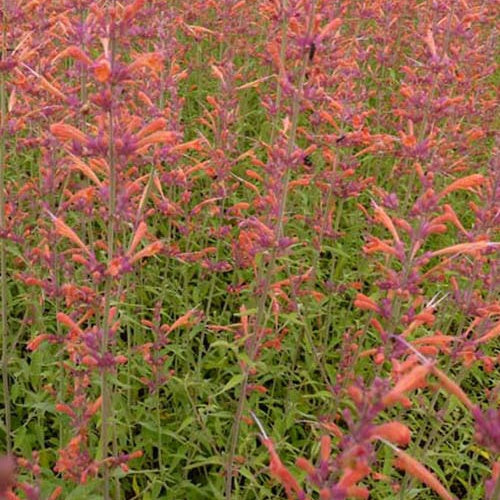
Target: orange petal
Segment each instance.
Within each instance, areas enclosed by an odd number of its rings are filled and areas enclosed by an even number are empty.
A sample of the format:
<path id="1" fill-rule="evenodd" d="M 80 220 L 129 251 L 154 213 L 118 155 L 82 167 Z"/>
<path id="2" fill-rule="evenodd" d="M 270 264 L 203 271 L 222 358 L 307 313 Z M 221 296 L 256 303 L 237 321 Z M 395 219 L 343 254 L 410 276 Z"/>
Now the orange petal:
<path id="1" fill-rule="evenodd" d="M 168 329 L 169 333 L 174 330 L 183 326 L 187 325 L 196 311 L 196 309 L 192 309 L 182 316 L 177 319 Z"/>
<path id="2" fill-rule="evenodd" d="M 64 325 L 70 329 L 70 330 L 75 332 L 79 335 L 83 335 L 83 332 L 81 328 L 67 315 L 64 313 L 60 312 L 56 314 L 56 318 L 58 322 Z"/>
<path id="3" fill-rule="evenodd" d="M 399 401 L 404 394 L 406 392 L 421 386 L 422 383 L 432 368 L 430 365 L 419 365 L 412 369 L 407 375 L 403 376 L 395 386 L 382 400 L 384 406 L 389 406 Z"/>
<path id="4" fill-rule="evenodd" d="M 494 338 L 498 337 L 500 334 L 500 321 L 496 323 L 496 324 L 492 329 L 482 336 L 475 340 L 475 343 L 478 344 L 486 342 L 491 340 Z"/>
<path id="5" fill-rule="evenodd" d="M 454 191 L 461 189 L 469 189 L 473 187 L 481 186 L 485 181 L 484 175 L 479 174 L 474 174 L 458 179 L 445 188 L 438 196 L 439 199 Z"/>
<path id="6" fill-rule="evenodd" d="M 372 437 L 377 438 L 382 438 L 395 444 L 402 446 L 407 446 L 411 438 L 411 432 L 407 426 L 399 422 L 395 421 L 394 422 L 390 422 L 379 425 L 376 426 L 371 433 Z"/>
<path id="7" fill-rule="evenodd" d="M 94 69 L 94 74 L 97 80 L 102 83 L 108 81 L 111 75 L 111 66 L 109 60 L 103 59 L 95 64 Z"/>
<path id="8" fill-rule="evenodd" d="M 434 375 L 438 378 L 442 386 L 448 393 L 452 394 L 458 398 L 470 411 L 474 406 L 463 390 L 443 372 L 437 368 L 433 367 L 432 371 Z"/>
<path id="9" fill-rule="evenodd" d="M 455 500 L 453 496 L 448 492 L 434 474 L 432 473 L 419 462 L 415 459 L 403 451 L 396 448 L 396 452 L 398 456 L 394 463 L 396 467 L 405 471 L 428 486 L 433 490 L 444 500 Z"/>
<path id="10" fill-rule="evenodd" d="M 483 250 L 487 248 L 496 245 L 487 241 L 477 241 L 475 242 L 458 244 L 448 247 L 432 252 L 432 257 L 437 256 L 449 254 L 472 253 L 479 250 Z"/>
<path id="11" fill-rule="evenodd" d="M 163 243 L 159 240 L 153 243 L 152 243 L 144 248 L 138 252 L 130 259 L 130 263 L 132 264 L 137 261 L 145 257 L 153 256 L 160 252 L 163 248 Z"/>
<path id="12" fill-rule="evenodd" d="M 59 139 L 64 140 L 75 140 L 75 141 L 85 145 L 88 144 L 89 140 L 85 134 L 76 128 L 70 125 L 63 123 L 55 123 L 50 126 L 50 130 L 53 135 Z"/>
<path id="13" fill-rule="evenodd" d="M 141 221 L 138 226 L 135 232 L 131 243 L 128 250 L 128 255 L 132 254 L 142 239 L 143 239 L 147 232 L 147 224 L 142 221 Z"/>

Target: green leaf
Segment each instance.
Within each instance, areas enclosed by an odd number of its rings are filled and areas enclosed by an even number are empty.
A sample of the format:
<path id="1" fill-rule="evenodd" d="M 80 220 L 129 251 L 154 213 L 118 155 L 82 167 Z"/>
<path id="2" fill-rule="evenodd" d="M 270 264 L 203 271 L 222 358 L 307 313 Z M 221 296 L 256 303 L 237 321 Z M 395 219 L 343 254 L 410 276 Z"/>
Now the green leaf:
<path id="1" fill-rule="evenodd" d="M 219 391 L 214 395 L 217 396 L 226 392 L 241 384 L 243 382 L 244 376 L 243 374 L 238 374 L 233 376 L 227 384 Z"/>

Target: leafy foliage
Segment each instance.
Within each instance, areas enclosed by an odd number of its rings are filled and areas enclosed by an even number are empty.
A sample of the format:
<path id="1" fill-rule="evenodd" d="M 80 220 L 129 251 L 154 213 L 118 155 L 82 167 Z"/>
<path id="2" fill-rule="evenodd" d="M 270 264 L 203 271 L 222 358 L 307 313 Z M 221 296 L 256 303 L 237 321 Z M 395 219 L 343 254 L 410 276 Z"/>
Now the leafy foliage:
<path id="1" fill-rule="evenodd" d="M 499 498 L 500 466 L 498 243 L 499 186 L 494 1 L 424 1 L 240 0 L 11 1 L 3 1 L 1 13 L 0 112 L 0 290 L 2 403 L 0 497 L 11 499 L 272 499 Z"/>

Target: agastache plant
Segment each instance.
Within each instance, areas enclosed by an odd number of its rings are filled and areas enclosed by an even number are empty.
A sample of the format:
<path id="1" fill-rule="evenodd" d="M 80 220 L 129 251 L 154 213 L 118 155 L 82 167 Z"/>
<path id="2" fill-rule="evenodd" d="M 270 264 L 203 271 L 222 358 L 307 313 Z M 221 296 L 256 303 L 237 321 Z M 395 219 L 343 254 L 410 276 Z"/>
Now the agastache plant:
<path id="1" fill-rule="evenodd" d="M 352 1 L 322 0 L 154 0 L 2 1 L 0 16 L 0 305 L 1 354 L 0 497 L 9 499 L 104 498 L 275 498 L 336 500 L 352 498 L 497 498 L 500 490 L 498 431 L 498 255 L 499 187 L 495 0 Z"/>
<path id="2" fill-rule="evenodd" d="M 7 1 L 3 0 L 1 18 L 2 26 L 2 38 L 0 80 L 0 191 L 0 228 L 2 232 L 0 244 L 0 305 L 1 339 L 2 348 L 1 362 L 5 431 L 6 437 L 6 448 L 7 454 L 11 454 L 11 409 L 9 379 L 8 356 L 10 338 L 8 328 L 6 252 L 6 211 L 5 188 L 6 158 L 6 136 L 8 105 L 7 100 L 6 70 L 9 66 L 7 59 L 7 25 L 9 21 L 9 14 Z"/>
<path id="3" fill-rule="evenodd" d="M 70 256 L 75 268 L 69 272 L 76 272 L 77 267 L 82 268 L 90 281 L 91 304 L 83 301 L 82 305 L 91 306 L 77 322 L 63 312 L 57 313 L 57 321 L 70 329 L 63 341 L 71 363 L 65 367 L 74 383 L 73 400 L 70 405 L 61 403 L 55 408 L 71 417 L 76 434 L 61 452 L 55 470 L 81 483 L 102 469 L 104 480 L 103 497 L 110 498 L 109 467 L 127 460 L 110 459 L 108 455 L 114 425 L 112 416 L 113 390 L 110 374 L 117 365 L 128 362 L 126 356 L 113 354 L 118 323 L 116 319 L 117 309 L 112 303 L 122 294 L 120 280 L 145 258 L 158 254 L 164 246 L 160 241 L 154 241 L 139 249 L 148 229 L 142 220 L 137 221 L 137 209 L 132 204 L 143 189 L 144 178 L 130 179 L 134 172 L 128 167 L 131 160 L 146 152 L 157 144 L 172 144 L 176 139 L 176 133 L 164 130 L 167 121 L 159 117 L 147 124 L 129 113 L 116 98 L 116 92 L 124 92 L 123 81 L 134 72 L 147 68 L 155 69 L 156 59 L 161 60 L 160 56 L 138 57 L 127 65 L 120 61 L 117 53 L 118 37 L 124 35 L 142 2 L 136 2 L 124 9 L 111 6 L 105 10 L 93 9 L 88 26 L 92 26 L 100 41 L 102 54 L 93 59 L 79 47 L 71 46 L 53 57 L 53 63 L 58 64 L 64 58 L 74 59 L 91 73 L 95 82 L 95 93 L 88 96 L 89 101 L 98 111 L 94 124 L 85 127 L 86 131 L 63 121 L 52 123 L 50 131 L 63 147 L 66 157 L 61 160 L 75 166 L 73 170 L 87 179 L 89 186 L 69 195 L 68 205 L 60 205 L 56 210 L 67 209 L 80 210 L 90 216 L 97 212 L 107 223 L 106 239 L 95 242 L 93 247 L 84 242 L 74 229 L 59 215 L 45 210 L 58 238 L 74 246 Z M 100 408 L 101 412 L 100 438 L 102 449 L 100 459 L 94 459 L 88 447 L 88 424 L 90 419 Z M 95 373 L 101 378 L 101 396 L 93 402 L 87 397 Z M 41 339 L 60 343 L 59 337 L 44 335 L 30 342 L 31 350 L 38 348 Z M 123 223 L 131 224 L 134 229 L 130 242 L 123 240 Z M 94 211 L 92 204 L 97 195 L 108 201 L 106 206 Z M 114 493 L 117 499 L 120 495 L 118 482 Z M 94 326 L 80 327 L 89 321 L 95 322 Z M 74 308 L 82 300 L 77 300 L 70 305 Z M 112 453 L 117 456 L 115 440 Z M 106 258 L 100 257 L 105 252 Z"/>

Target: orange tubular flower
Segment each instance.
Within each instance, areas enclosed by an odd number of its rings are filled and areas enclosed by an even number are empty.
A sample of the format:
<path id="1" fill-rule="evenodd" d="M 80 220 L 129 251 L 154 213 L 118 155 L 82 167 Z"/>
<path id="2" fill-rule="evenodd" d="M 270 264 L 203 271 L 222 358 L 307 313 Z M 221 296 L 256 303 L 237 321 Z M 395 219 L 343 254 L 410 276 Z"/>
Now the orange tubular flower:
<path id="1" fill-rule="evenodd" d="M 357 462 L 354 468 L 349 467 L 345 469 L 337 485 L 339 488 L 343 488 L 348 489 L 354 487 L 360 481 L 370 473 L 370 467 L 366 464 L 362 462 Z"/>
<path id="2" fill-rule="evenodd" d="M 385 253 L 392 255 L 397 256 L 397 252 L 395 248 L 379 239 L 375 237 L 371 237 L 369 242 L 363 246 L 363 251 L 367 254 L 371 254 L 379 251 Z"/>
<path id="3" fill-rule="evenodd" d="M 432 372 L 439 380 L 442 386 L 448 393 L 452 394 L 458 398 L 469 410 L 472 410 L 474 406 L 463 390 L 443 372 L 437 368 L 433 366 Z"/>
<path id="4" fill-rule="evenodd" d="M 354 303 L 355 306 L 362 310 L 370 310 L 376 312 L 380 309 L 379 308 L 377 304 L 369 297 L 361 293 L 357 293 Z"/>
<path id="5" fill-rule="evenodd" d="M 41 334 L 36 337 L 30 341 L 29 341 L 27 345 L 27 349 L 31 351 L 36 351 L 39 347 L 46 339 L 51 337 L 51 335 L 47 334 Z"/>
<path id="6" fill-rule="evenodd" d="M 444 500 L 456 500 L 444 487 L 434 474 L 433 474 L 418 461 L 403 451 L 396 448 L 395 450 L 398 457 L 394 462 L 396 467 L 405 471 L 428 486 L 433 490 Z"/>
<path id="7" fill-rule="evenodd" d="M 494 327 L 482 336 L 475 340 L 475 344 L 480 344 L 486 342 L 487 342 L 499 336 L 500 336 L 500 322 L 499 320 Z"/>
<path id="8" fill-rule="evenodd" d="M 67 238 L 81 248 L 88 254 L 91 254 L 90 250 L 69 226 L 65 224 L 62 220 L 58 218 L 53 219 L 57 234 L 58 234 Z"/>
<path id="9" fill-rule="evenodd" d="M 470 189 L 484 184 L 485 180 L 484 176 L 480 174 L 472 174 L 472 175 L 458 179 L 445 188 L 438 196 L 439 200 L 450 193 L 457 190 Z"/>
<path id="10" fill-rule="evenodd" d="M 393 237 L 396 242 L 400 243 L 400 238 L 394 225 L 391 219 L 381 206 L 376 205 L 374 211 L 375 209 L 375 219 L 383 224 L 389 231 Z"/>
<path id="11" fill-rule="evenodd" d="M 270 454 L 270 464 L 269 466 L 271 475 L 281 483 L 285 489 L 288 498 L 292 499 L 292 493 L 299 493 L 302 491 L 297 481 L 283 464 L 275 450 L 274 445 L 270 439 L 264 439 L 263 442 Z"/>
<path id="12" fill-rule="evenodd" d="M 427 376 L 432 369 L 432 365 L 419 365 L 411 370 L 409 373 L 402 377 L 394 387 L 382 400 L 385 407 L 390 406 L 401 400 L 405 392 L 409 391 L 422 386 Z"/>
<path id="13" fill-rule="evenodd" d="M 457 244 L 432 252 L 431 256 L 437 256 L 449 254 L 472 253 L 476 251 L 483 250 L 489 247 L 498 246 L 498 244 L 489 242 L 482 240 L 484 241 L 479 241 L 468 243 Z"/>
<path id="14" fill-rule="evenodd" d="M 407 426 L 399 422 L 395 421 L 378 425 L 374 428 L 371 434 L 373 439 L 382 438 L 388 441 L 401 446 L 406 446 L 409 444 L 411 437 L 411 432 Z"/>
<path id="15" fill-rule="evenodd" d="M 106 59 L 102 59 L 94 65 L 94 74 L 96 78 L 99 82 L 104 83 L 110 79 L 111 75 L 111 66 L 110 62 Z"/>
<path id="16" fill-rule="evenodd" d="M 176 139 L 176 133 L 171 131 L 157 131 L 143 138 L 138 141 L 138 151 L 140 151 L 144 148 L 148 146 L 153 144 L 164 143 L 173 143 Z"/>
<path id="17" fill-rule="evenodd" d="M 85 134 L 76 128 L 70 125 L 63 123 L 55 123 L 50 126 L 50 130 L 53 135 L 59 139 L 63 141 L 69 140 L 73 140 L 81 144 L 86 145 L 89 143 L 89 140 Z"/>
<path id="18" fill-rule="evenodd" d="M 140 259 L 158 254 L 164 247 L 163 243 L 161 241 L 157 241 L 152 243 L 141 250 L 131 257 L 130 262 L 132 264 Z"/>

